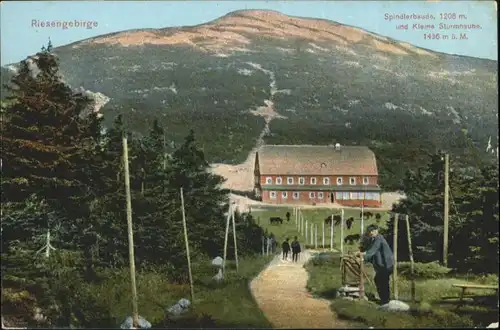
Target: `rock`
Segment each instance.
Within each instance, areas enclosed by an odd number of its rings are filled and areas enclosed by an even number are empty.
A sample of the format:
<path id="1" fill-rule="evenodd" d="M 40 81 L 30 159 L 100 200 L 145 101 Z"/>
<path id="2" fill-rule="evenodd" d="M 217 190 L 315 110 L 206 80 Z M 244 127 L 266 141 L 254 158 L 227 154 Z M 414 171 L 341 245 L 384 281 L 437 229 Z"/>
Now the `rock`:
<path id="1" fill-rule="evenodd" d="M 179 300 L 177 304 L 178 304 L 184 309 L 190 308 L 189 307 L 191 303 L 188 299 L 183 298 Z"/>
<path id="2" fill-rule="evenodd" d="M 138 316 L 138 324 L 139 328 L 143 329 L 147 329 L 151 328 L 151 323 L 150 323 L 146 320 L 140 316 Z M 122 324 L 120 328 L 123 329 L 135 329 L 133 326 L 133 322 L 132 317 L 129 316 Z"/>
<path id="3" fill-rule="evenodd" d="M 223 280 L 224 279 L 224 275 L 223 274 L 222 269 L 219 269 L 217 274 L 214 276 L 213 277 L 214 280 L 218 282 Z"/>
<path id="4" fill-rule="evenodd" d="M 397 300 L 391 300 L 389 303 L 378 307 L 382 310 L 395 311 L 409 311 L 410 307 L 409 305 L 401 301 Z"/>
<path id="5" fill-rule="evenodd" d="M 359 292 L 359 287 L 352 287 L 345 285 L 347 286 L 344 286 L 338 289 L 339 292 Z"/>
<path id="6" fill-rule="evenodd" d="M 187 311 L 191 303 L 188 299 L 182 298 L 174 305 L 170 307 L 167 311 L 170 314 L 174 316 L 178 316 L 182 314 Z"/>
<path id="7" fill-rule="evenodd" d="M 491 323 L 491 324 L 486 327 L 488 328 L 499 328 L 499 322 L 495 322 L 497 323 Z"/>
<path id="8" fill-rule="evenodd" d="M 349 300 L 353 301 L 355 299 L 353 297 L 345 296 L 343 296 L 342 299 Z"/>
<path id="9" fill-rule="evenodd" d="M 218 267 L 222 267 L 223 263 L 224 263 L 224 259 L 218 256 L 219 257 L 214 258 L 212 261 L 212 265 Z"/>

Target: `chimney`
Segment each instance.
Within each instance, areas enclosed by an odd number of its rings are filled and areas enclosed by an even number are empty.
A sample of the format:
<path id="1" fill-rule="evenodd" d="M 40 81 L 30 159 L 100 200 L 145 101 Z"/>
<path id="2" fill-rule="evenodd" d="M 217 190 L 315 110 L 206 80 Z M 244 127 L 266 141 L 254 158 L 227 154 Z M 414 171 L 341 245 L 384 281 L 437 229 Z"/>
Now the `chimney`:
<path id="1" fill-rule="evenodd" d="M 336 143 L 335 146 L 335 150 L 339 151 L 341 147 L 342 146 L 338 143 Z"/>

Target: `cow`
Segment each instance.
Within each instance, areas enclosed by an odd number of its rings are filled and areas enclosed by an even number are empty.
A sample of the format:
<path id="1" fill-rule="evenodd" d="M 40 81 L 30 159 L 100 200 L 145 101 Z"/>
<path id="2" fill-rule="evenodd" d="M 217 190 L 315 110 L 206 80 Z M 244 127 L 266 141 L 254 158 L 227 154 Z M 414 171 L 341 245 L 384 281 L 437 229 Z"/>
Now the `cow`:
<path id="1" fill-rule="evenodd" d="M 360 239 L 360 234 L 352 234 L 354 235 L 349 235 L 344 238 L 344 244 L 347 244 L 349 242 L 350 245 L 354 244 L 355 241 L 359 241 Z"/>
<path id="2" fill-rule="evenodd" d="M 377 224 L 378 222 L 379 224 L 381 220 L 381 216 L 382 217 L 380 213 L 377 213 L 375 216 Z"/>
<path id="3" fill-rule="evenodd" d="M 291 216 L 290 212 L 287 212 L 285 216 L 286 216 L 287 220 L 287 222 L 290 222 L 290 218 Z"/>
<path id="4" fill-rule="evenodd" d="M 355 218 L 351 217 L 347 219 L 346 222 L 346 226 L 348 230 L 350 230 L 354 221 L 354 219 Z"/>
<path id="5" fill-rule="evenodd" d="M 281 224 L 283 223 L 283 219 L 279 217 L 270 217 L 269 221 L 271 225 L 272 224 L 279 224 L 277 223 Z"/>
<path id="6" fill-rule="evenodd" d="M 340 224 L 341 220 L 341 216 L 340 215 L 337 215 L 333 216 L 334 221 L 335 219 L 334 225 L 336 226 Z M 324 219 L 325 224 L 330 225 L 331 223 L 331 216 L 328 217 Z"/>
<path id="7" fill-rule="evenodd" d="M 364 216 L 364 219 L 368 219 L 372 217 L 373 217 L 373 213 L 371 212 L 360 212 L 360 218 Z"/>

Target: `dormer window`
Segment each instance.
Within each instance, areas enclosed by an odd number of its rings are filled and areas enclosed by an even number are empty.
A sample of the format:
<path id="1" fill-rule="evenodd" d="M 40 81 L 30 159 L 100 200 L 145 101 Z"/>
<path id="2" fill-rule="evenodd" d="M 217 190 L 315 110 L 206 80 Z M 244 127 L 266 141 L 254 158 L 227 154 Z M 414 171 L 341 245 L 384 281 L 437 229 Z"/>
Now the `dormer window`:
<path id="1" fill-rule="evenodd" d="M 299 181 L 298 179 L 299 185 L 304 185 L 305 183 L 305 178 L 303 177 L 299 177 Z"/>
<path id="2" fill-rule="evenodd" d="M 281 185 L 282 183 L 282 178 L 281 177 L 277 177 L 276 179 L 276 183 L 277 185 Z"/>
<path id="3" fill-rule="evenodd" d="M 328 177 L 324 177 L 326 178 L 323 178 L 323 184 L 325 185 L 329 185 L 330 183 L 330 179 Z"/>
<path id="4" fill-rule="evenodd" d="M 342 177 L 338 177 L 337 180 L 337 185 L 342 185 L 343 183 Z"/>
<path id="5" fill-rule="evenodd" d="M 369 178 L 367 177 L 363 177 L 363 185 L 368 185 L 369 183 Z"/>
<path id="6" fill-rule="evenodd" d="M 313 177 L 310 179 L 310 183 L 313 185 L 317 184 L 315 183 L 317 182 L 315 177 Z"/>
<path id="7" fill-rule="evenodd" d="M 292 185 L 294 182 L 294 178 L 292 177 L 287 177 L 287 184 Z"/>
<path id="8" fill-rule="evenodd" d="M 355 185 L 356 183 L 356 178 L 354 177 L 350 177 L 349 180 L 349 184 L 351 185 Z"/>

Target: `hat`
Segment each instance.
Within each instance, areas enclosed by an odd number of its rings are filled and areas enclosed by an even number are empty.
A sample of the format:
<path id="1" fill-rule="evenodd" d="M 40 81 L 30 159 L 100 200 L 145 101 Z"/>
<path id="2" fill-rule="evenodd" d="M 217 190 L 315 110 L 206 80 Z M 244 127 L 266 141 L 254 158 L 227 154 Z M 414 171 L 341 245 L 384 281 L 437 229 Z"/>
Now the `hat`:
<path id="1" fill-rule="evenodd" d="M 378 230 L 379 227 L 377 225 L 373 224 L 371 226 L 370 224 L 367 228 L 367 232 L 372 232 L 370 231 Z"/>

